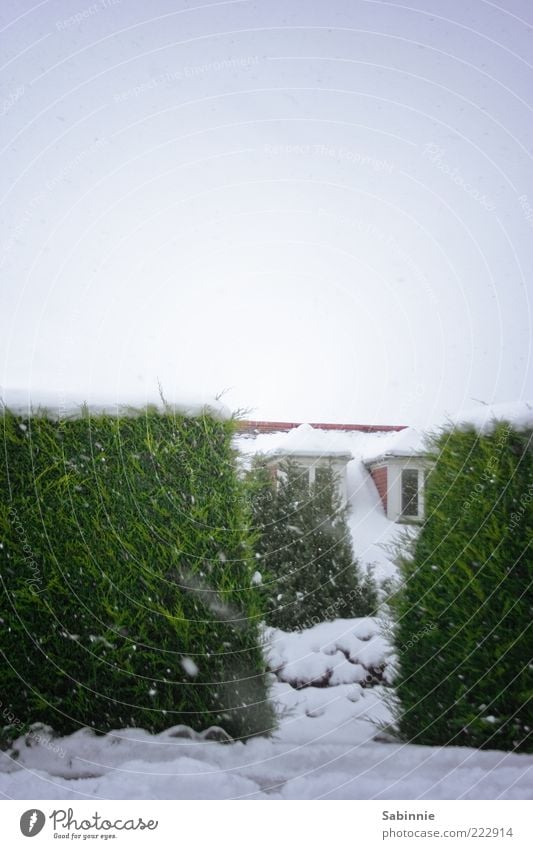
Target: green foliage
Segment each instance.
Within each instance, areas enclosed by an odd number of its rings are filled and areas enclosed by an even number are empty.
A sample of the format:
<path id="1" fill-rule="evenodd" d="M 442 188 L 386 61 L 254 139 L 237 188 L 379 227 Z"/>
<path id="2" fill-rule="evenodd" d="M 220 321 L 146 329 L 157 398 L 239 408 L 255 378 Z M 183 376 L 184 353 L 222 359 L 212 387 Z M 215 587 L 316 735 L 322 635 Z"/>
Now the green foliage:
<path id="1" fill-rule="evenodd" d="M 533 465 L 532 432 L 517 432 L 503 422 L 491 434 L 481 436 L 472 429 L 447 431 L 434 439 L 439 459 L 428 480 L 425 521 L 410 553 L 402 562 L 402 587 L 395 604 L 399 676 L 395 683 L 399 700 L 398 726 L 402 737 L 417 743 L 433 745 L 449 744 L 533 752 L 531 667 L 533 652 L 532 540 L 533 536 Z"/>
<path id="2" fill-rule="evenodd" d="M 268 732 L 272 723 L 258 623 L 262 617 L 260 593 L 250 582 L 255 568 L 246 527 L 249 523 L 242 484 L 237 479 L 231 442 L 234 423 L 205 416 L 194 418 L 149 409 L 115 417 L 90 415 L 86 409 L 80 418 L 52 421 L 41 413 L 23 419 L 5 410 L 3 417 L 4 452 L 0 477 L 0 519 L 3 607 L 0 638 L 3 721 L 18 728 L 42 721 L 63 734 L 88 725 L 101 732 L 130 725 L 155 732 L 182 723 L 199 730 L 218 723 L 236 738 Z"/>
<path id="3" fill-rule="evenodd" d="M 377 601 L 376 587 L 371 577 L 362 575 L 354 556 L 346 516 L 347 508 L 341 506 L 336 478 L 330 466 L 317 468 L 314 485 L 309 486 L 308 472 L 290 460 L 282 462 L 276 481 L 262 459 L 257 458 L 249 478 L 254 527 L 257 537 L 255 546 L 266 598 L 267 624 L 287 630 L 298 630 L 323 621 L 369 615 L 373 614 Z"/>

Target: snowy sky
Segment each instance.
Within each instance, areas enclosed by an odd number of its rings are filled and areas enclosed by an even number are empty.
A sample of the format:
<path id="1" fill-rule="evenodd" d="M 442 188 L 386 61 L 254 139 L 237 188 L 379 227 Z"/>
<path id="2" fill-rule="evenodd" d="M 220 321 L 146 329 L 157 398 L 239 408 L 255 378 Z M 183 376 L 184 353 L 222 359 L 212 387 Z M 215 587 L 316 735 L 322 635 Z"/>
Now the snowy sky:
<path id="1" fill-rule="evenodd" d="M 443 2 L 439 0 L 231 0 L 227 3 L 178 0 L 2 0 L 2 180 L 0 386 L 128 396 L 153 391 L 159 380 L 169 398 L 226 392 L 225 403 L 264 418 L 424 425 L 473 402 L 515 400 L 533 395 L 531 355 L 533 210 L 532 168 L 533 6 L 529 0 Z"/>

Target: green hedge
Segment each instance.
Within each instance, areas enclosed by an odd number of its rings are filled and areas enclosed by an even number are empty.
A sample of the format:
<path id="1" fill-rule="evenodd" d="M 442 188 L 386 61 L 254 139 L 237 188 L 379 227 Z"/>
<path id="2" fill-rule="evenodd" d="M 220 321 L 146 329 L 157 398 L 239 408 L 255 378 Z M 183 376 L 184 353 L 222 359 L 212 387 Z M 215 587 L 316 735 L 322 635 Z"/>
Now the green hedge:
<path id="1" fill-rule="evenodd" d="M 438 456 L 435 470 L 430 474 L 426 499 L 426 518 L 411 554 L 402 561 L 403 585 L 396 602 L 396 644 L 400 671 L 396 683 L 400 705 L 398 719 L 401 737 L 417 743 L 462 745 L 532 752 L 533 574 L 533 467 L 532 432 L 519 432 L 502 422 L 488 435 L 479 435 L 474 429 L 443 431 L 434 441 Z"/>
<path id="2" fill-rule="evenodd" d="M 194 418 L 149 408 L 115 416 L 93 415 L 86 408 L 78 418 L 53 421 L 43 411 L 25 418 L 3 410 L 3 453 L 0 480 L 1 579 L 4 597 L 0 637 L 3 722 L 19 729 L 40 721 L 65 734 L 86 725 L 101 731 L 135 725 L 154 732 L 182 723 L 199 730 L 219 724 L 234 738 L 269 732 L 272 723 L 258 623 L 261 617 L 259 592 L 251 580 L 254 571 L 242 485 L 237 479 L 231 442 L 234 422 L 203 415 Z"/>

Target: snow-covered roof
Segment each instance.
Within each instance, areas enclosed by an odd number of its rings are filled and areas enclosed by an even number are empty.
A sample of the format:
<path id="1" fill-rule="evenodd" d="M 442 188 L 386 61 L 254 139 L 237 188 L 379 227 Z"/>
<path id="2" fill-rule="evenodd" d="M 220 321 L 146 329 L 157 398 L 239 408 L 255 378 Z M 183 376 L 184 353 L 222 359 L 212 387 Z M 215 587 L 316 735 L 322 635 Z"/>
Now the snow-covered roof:
<path id="1" fill-rule="evenodd" d="M 223 420 L 231 417 L 231 411 L 216 399 L 210 398 L 183 398 L 177 399 L 165 398 L 165 405 L 156 391 L 141 395 L 123 395 L 119 398 L 80 392 L 76 394 L 71 392 L 7 389 L 0 387 L 0 406 L 20 415 L 29 416 L 37 412 L 46 414 L 51 419 L 79 417 L 85 407 L 93 414 L 122 415 L 138 415 L 148 407 L 154 407 L 162 412 L 168 410 L 174 413 L 190 416 L 210 415 Z"/>
<path id="2" fill-rule="evenodd" d="M 338 430 L 326 430 L 303 423 L 287 432 L 241 433 L 236 437 L 236 446 L 243 455 L 263 454 L 269 457 L 291 455 L 321 457 L 349 457 L 367 462 L 382 455 L 402 450 L 409 455 L 423 451 L 422 434 L 411 428 L 390 432 L 371 432 Z"/>
<path id="3" fill-rule="evenodd" d="M 353 456 L 346 445 L 341 446 L 332 439 L 331 433 L 314 428 L 309 424 L 301 424 L 300 426 L 283 434 L 278 434 L 277 444 L 266 452 L 268 457 L 284 457 L 295 456 L 313 458 L 317 458 L 325 456 L 349 460 Z"/>
<path id="4" fill-rule="evenodd" d="M 399 432 L 390 434 L 380 443 L 378 453 L 364 457 L 366 465 L 374 464 L 380 461 L 386 461 L 387 459 L 425 455 L 429 452 L 425 442 L 425 438 L 423 432 L 411 427 L 409 427 Z"/>

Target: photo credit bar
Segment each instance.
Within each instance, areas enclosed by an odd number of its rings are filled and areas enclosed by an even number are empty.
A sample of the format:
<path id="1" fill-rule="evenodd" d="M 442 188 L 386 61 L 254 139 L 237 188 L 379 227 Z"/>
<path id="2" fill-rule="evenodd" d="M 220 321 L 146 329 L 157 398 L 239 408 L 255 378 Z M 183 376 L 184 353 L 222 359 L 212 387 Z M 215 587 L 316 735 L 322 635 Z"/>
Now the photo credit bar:
<path id="1" fill-rule="evenodd" d="M 220 849 L 248 849 L 253 841 L 254 849 L 268 849 L 296 838 L 309 849 L 323 849 L 333 841 L 342 841 L 343 845 L 369 848 L 381 846 L 437 846 L 472 847 L 479 837 L 482 845 L 528 849 L 533 845 L 533 829 L 529 801 L 385 800 L 273 800 L 269 803 L 263 799 L 219 800 L 96 800 L 7 800 L 2 802 L 3 845 L 13 847 L 32 845 L 36 847 L 57 846 L 67 841 L 87 845 L 175 847 L 179 845 L 214 846 Z"/>

